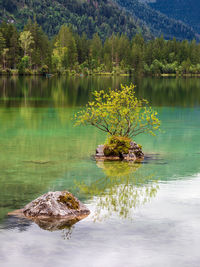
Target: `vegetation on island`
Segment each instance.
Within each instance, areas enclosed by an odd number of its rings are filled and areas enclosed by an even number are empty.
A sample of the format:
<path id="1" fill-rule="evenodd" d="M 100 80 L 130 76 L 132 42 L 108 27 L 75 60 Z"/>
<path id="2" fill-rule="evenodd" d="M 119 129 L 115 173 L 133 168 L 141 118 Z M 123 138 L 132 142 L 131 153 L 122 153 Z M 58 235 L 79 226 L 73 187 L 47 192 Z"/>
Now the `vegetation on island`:
<path id="1" fill-rule="evenodd" d="M 119 157 L 123 154 L 128 154 L 129 152 L 131 140 L 129 137 L 117 136 L 111 136 L 110 138 L 109 136 L 108 142 L 106 142 L 104 149 L 104 155 L 109 157 L 110 156 L 114 156 Z"/>
<path id="2" fill-rule="evenodd" d="M 161 37 L 146 41 L 141 34 L 136 34 L 129 39 L 127 35 L 121 34 L 113 34 L 103 41 L 97 33 L 93 35 L 92 39 L 88 39 L 86 34 L 80 35 L 74 32 L 70 26 L 64 25 L 60 28 L 59 33 L 50 41 L 37 22 L 29 20 L 23 31 L 19 32 L 13 24 L 4 23 L 0 24 L 0 74 L 12 75 L 32 75 L 37 74 L 44 75 L 48 73 L 74 75 L 84 76 L 89 75 L 130 75 L 134 74 L 145 75 L 200 75 L 200 45 L 194 40 L 190 42 L 186 40 L 181 42 L 175 39 L 166 41 L 161 35 Z"/>
<path id="3" fill-rule="evenodd" d="M 107 156 L 111 155 L 114 156 L 119 156 L 123 154 L 128 154 L 131 143 L 131 138 L 135 137 L 140 134 L 147 133 L 154 135 L 161 125 L 156 112 L 151 108 L 146 100 L 140 100 L 135 96 L 134 85 L 126 86 L 121 85 L 120 89 L 104 91 L 103 90 L 94 92 L 94 101 L 88 102 L 86 108 L 82 110 L 75 115 L 76 121 L 76 125 L 89 125 L 93 126 L 109 135 L 109 140 L 104 149 L 104 155 Z"/>
<path id="4" fill-rule="evenodd" d="M 136 97 L 134 89 L 135 86 L 132 84 L 129 86 L 123 86 L 122 84 L 120 89 L 114 89 L 116 90 L 109 89 L 108 92 L 102 90 L 94 92 L 94 101 L 88 102 L 87 107 L 78 113 L 76 115 L 76 125 L 91 125 L 97 128 L 102 131 L 107 133 L 111 136 L 135 137 L 136 136 L 143 133 L 149 133 L 153 135 L 158 129 L 160 125 L 160 122 L 157 116 L 157 112 L 152 109 L 148 104 L 147 100 L 141 100 Z"/>

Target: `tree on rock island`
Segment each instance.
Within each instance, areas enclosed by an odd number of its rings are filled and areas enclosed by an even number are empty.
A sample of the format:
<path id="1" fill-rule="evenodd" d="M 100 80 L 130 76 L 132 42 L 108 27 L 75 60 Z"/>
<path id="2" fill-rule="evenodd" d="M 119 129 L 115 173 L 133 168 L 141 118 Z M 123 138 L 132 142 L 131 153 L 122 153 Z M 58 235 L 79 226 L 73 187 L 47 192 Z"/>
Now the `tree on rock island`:
<path id="1" fill-rule="evenodd" d="M 154 135 L 160 126 L 160 122 L 157 116 L 157 112 L 152 109 L 148 104 L 148 101 L 143 99 L 141 100 L 136 97 L 134 89 L 136 87 L 132 84 L 129 86 L 123 86 L 122 84 L 120 89 L 105 91 L 94 91 L 94 101 L 88 103 L 85 109 L 76 114 L 76 125 L 90 125 L 94 126 L 100 130 L 109 134 L 110 138 L 110 146 L 117 143 L 121 146 L 125 146 L 128 140 L 140 134 L 146 133 Z M 117 138 L 117 140 L 112 140 Z M 127 147 L 124 149 L 127 150 Z"/>

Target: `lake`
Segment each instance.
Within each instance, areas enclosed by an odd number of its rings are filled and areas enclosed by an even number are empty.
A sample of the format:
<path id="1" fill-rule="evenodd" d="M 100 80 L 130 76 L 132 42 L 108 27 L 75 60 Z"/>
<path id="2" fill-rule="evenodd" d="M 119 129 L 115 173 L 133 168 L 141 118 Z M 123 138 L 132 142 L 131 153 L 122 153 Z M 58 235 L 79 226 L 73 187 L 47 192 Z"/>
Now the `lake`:
<path id="1" fill-rule="evenodd" d="M 0 267 L 26 266 L 30 267 L 77 266 L 97 267 L 146 266 L 163 266 L 168 267 L 199 266 L 200 258 L 199 250 L 200 244 L 200 98 L 200 80 L 196 78 L 150 78 L 138 79 L 123 77 L 53 78 L 48 79 L 40 77 L 0 77 L 0 225 Z M 105 142 L 106 136 L 92 127 L 73 127 L 73 116 L 91 99 L 93 91 L 109 88 L 119 88 L 120 84 L 127 84 L 136 83 L 136 95 L 140 98 L 146 98 L 157 111 L 162 122 L 162 130 L 156 137 L 148 136 L 139 136 L 135 141 L 142 145 L 146 156 L 142 164 L 132 164 L 124 162 L 96 162 L 93 157 L 97 145 Z M 8 212 L 21 208 L 27 203 L 46 192 L 67 189 L 85 203 L 92 213 L 87 218 L 65 229 L 54 231 L 47 231 L 32 222 L 7 215 Z"/>

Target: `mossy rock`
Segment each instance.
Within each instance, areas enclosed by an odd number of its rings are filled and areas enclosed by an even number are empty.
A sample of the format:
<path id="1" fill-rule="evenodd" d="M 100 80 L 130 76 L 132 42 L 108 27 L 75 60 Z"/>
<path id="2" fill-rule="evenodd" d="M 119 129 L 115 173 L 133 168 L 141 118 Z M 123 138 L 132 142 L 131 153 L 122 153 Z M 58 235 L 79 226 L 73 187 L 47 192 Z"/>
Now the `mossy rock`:
<path id="1" fill-rule="evenodd" d="M 113 137 L 110 137 L 107 144 L 105 145 L 104 150 L 104 155 L 107 156 L 116 156 L 121 157 L 123 153 L 124 154 L 128 154 L 129 152 L 131 140 L 127 137 L 115 136 L 111 136 Z"/>
<path id="2" fill-rule="evenodd" d="M 77 201 L 73 195 L 67 192 L 65 195 L 62 195 L 60 196 L 58 201 L 64 204 L 70 209 L 78 210 L 80 206 L 78 201 Z"/>
<path id="3" fill-rule="evenodd" d="M 116 150 L 116 147 L 111 145 L 110 145 L 105 145 L 104 150 L 104 155 L 107 156 L 120 156 L 120 154 L 117 148 Z"/>

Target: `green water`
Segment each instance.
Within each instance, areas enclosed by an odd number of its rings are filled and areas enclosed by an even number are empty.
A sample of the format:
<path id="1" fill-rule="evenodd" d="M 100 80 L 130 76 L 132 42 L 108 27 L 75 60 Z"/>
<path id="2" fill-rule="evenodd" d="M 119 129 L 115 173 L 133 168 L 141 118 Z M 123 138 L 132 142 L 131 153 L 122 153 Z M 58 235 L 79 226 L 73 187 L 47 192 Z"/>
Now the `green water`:
<path id="1" fill-rule="evenodd" d="M 199 78 L 183 79 L 174 79 L 148 78 L 142 79 L 98 77 L 94 78 L 53 78 L 49 79 L 38 77 L 0 78 L 0 208 L 0 266 L 101 266 L 199 266 L 200 226 L 200 144 L 200 82 Z M 136 94 L 140 97 L 145 98 L 158 110 L 162 124 L 162 131 L 157 137 L 145 136 L 138 137 L 136 141 L 142 144 L 146 157 L 142 164 L 114 163 L 97 163 L 92 157 L 98 144 L 104 143 L 106 136 L 91 127 L 73 127 L 73 114 L 82 108 L 92 96 L 92 91 L 113 87 L 119 87 L 121 83 L 130 84 L 132 81 L 136 84 Z M 6 216 L 8 212 L 22 207 L 27 203 L 47 191 L 68 189 L 82 200 L 91 210 L 91 215 L 69 229 L 53 232 L 45 231 L 33 223 Z"/>

